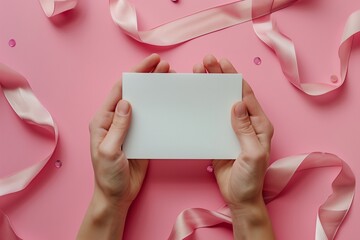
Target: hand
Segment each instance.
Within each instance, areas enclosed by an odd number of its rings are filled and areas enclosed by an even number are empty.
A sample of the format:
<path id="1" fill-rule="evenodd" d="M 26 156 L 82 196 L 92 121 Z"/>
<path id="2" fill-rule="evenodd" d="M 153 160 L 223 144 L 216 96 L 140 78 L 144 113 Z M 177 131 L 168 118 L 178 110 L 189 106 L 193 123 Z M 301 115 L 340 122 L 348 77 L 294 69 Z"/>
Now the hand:
<path id="1" fill-rule="evenodd" d="M 128 129 L 130 125 L 131 117 L 131 107 L 129 103 L 121 98 L 122 88 L 121 81 L 116 83 L 102 107 L 94 117 L 90 124 L 91 152 L 92 161 L 95 175 L 95 191 L 100 193 L 109 201 L 114 204 L 121 204 L 130 205 L 137 195 L 141 187 L 147 170 L 148 160 L 127 160 L 126 156 L 121 149 Z M 166 61 L 161 61 L 158 55 L 154 54 L 144 59 L 138 66 L 134 67 L 133 72 L 169 72 L 169 65 Z"/>
<path id="2" fill-rule="evenodd" d="M 241 153 L 235 161 L 231 160 L 213 160 L 214 172 L 222 195 L 232 212 L 234 224 L 235 239 L 272 239 L 272 232 L 262 195 L 262 191 L 265 172 L 267 168 L 271 144 L 271 139 L 273 135 L 273 127 L 263 111 L 247 81 L 243 81 L 243 100 L 234 105 L 231 112 L 231 118 L 232 126 L 238 138 L 241 148 Z M 193 71 L 197 73 L 236 73 L 238 72 L 229 61 L 225 59 L 219 61 L 211 55 L 207 55 L 204 59 L 202 64 L 195 65 Z M 258 230 L 248 234 L 245 232 L 251 228 L 239 230 L 237 224 L 246 225 L 252 223 L 266 223 L 264 235 Z"/>
<path id="3" fill-rule="evenodd" d="M 146 174 L 148 164 L 148 160 L 128 160 L 125 154 L 122 150 L 122 145 L 125 139 L 131 120 L 131 107 L 129 103 L 122 99 L 122 86 L 120 80 L 115 85 L 101 108 L 96 114 L 90 124 L 91 154 L 95 177 L 95 187 L 93 197 L 79 232 L 77 239 L 87 239 L 119 239 L 122 235 L 128 208 L 139 193 Z M 133 68 L 133 72 L 149 72 L 166 73 L 170 71 L 170 67 L 168 63 L 161 60 L 158 54 L 152 54 L 135 67 Z"/>

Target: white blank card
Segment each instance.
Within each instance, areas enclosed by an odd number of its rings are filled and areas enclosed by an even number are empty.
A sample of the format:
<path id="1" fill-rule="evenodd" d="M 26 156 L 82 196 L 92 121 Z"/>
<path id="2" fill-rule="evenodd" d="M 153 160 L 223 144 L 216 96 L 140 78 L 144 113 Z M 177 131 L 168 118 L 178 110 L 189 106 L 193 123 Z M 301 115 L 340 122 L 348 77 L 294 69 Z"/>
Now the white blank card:
<path id="1" fill-rule="evenodd" d="M 123 146 L 123 150 L 129 159 L 235 159 L 240 152 L 240 146 L 231 125 L 231 111 L 233 104 L 242 99 L 242 76 L 238 74 L 190 74 L 168 73 L 123 73 L 122 88 L 123 99 L 127 100 L 132 105 L 132 122 Z"/>

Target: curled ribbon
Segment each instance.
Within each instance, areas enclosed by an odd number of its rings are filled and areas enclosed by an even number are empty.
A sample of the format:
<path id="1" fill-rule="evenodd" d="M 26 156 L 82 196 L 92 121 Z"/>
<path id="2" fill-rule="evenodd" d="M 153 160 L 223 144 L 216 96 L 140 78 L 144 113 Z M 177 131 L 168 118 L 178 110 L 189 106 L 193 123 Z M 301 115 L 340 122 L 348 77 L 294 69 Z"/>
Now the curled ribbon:
<path id="1" fill-rule="evenodd" d="M 28 185 L 43 168 L 52 155 L 56 147 L 58 139 L 58 129 L 51 115 L 36 97 L 26 79 L 18 73 L 6 66 L 0 63 L 0 86 L 7 100 L 16 114 L 25 122 L 46 130 L 52 137 L 52 147 L 47 155 L 41 160 L 28 167 L 8 176 L 0 178 L 0 196 L 2 196 L 20 191 L 27 187 Z M 0 239 L 20 239 L 12 228 L 8 217 L 0 210 Z"/>
<path id="2" fill-rule="evenodd" d="M 340 67 L 341 71 L 340 74 L 341 80 L 337 83 L 305 83 L 300 81 L 299 73 L 295 49 L 293 42 L 282 34 L 277 28 L 275 23 L 270 18 L 270 14 L 288 6 L 298 0 L 248 0 L 238 1 L 202 11 L 193 14 L 162 25 L 146 31 L 139 31 L 138 26 L 136 11 L 132 5 L 126 0 L 110 0 L 110 11 L 114 22 L 128 35 L 140 42 L 152 45 L 163 46 L 167 46 L 179 44 L 204 35 L 248 21 L 253 20 L 253 24 L 254 30 L 258 37 L 275 52 L 278 58 L 284 74 L 291 83 L 306 94 L 315 96 L 324 94 L 339 88 L 345 80 L 348 68 L 348 64 L 354 35 L 360 32 L 360 11 L 357 11 L 350 15 L 345 25 L 344 31 L 339 49 Z"/>
<path id="3" fill-rule="evenodd" d="M 74 8 L 76 6 L 77 2 L 77 0 L 39 0 L 42 8 L 45 13 L 47 17 L 52 17 L 56 15 Z"/>
<path id="4" fill-rule="evenodd" d="M 276 161 L 268 167 L 265 177 L 263 191 L 264 203 L 268 203 L 276 198 L 287 186 L 297 172 L 322 167 L 340 167 L 340 171 L 332 183 L 332 193 L 324 203 L 319 207 L 317 216 L 315 240 L 323 240 L 334 239 L 336 233 L 347 214 L 351 206 L 355 192 L 355 177 L 349 166 L 341 159 L 335 155 L 328 153 L 312 152 L 314 153 L 287 157 Z M 191 235 L 197 228 L 211 227 L 221 223 L 232 224 L 231 216 L 229 208 L 225 207 L 217 211 L 213 211 L 205 209 L 197 208 L 187 209 L 180 213 L 177 219 L 170 235 L 169 240 L 181 240 Z"/>
<path id="5" fill-rule="evenodd" d="M 260 15 L 253 16 L 252 11 L 252 0 L 248 0 L 238 1 L 209 9 L 181 18 L 146 31 L 140 31 L 138 28 L 137 14 L 135 8 L 126 0 L 109 0 L 110 6 L 110 11 L 113 21 L 127 34 L 131 37 L 140 42 L 152 45 L 161 46 L 171 46 L 223 29 L 251 20 L 256 17 L 260 17 L 270 13 L 270 12 L 261 11 L 256 12 Z M 280 0 L 276 0 L 274 6 L 269 10 L 276 11 L 286 6 L 286 4 L 282 4 Z M 293 0 L 287 0 L 286 3 L 295 1 Z M 259 7 L 264 8 L 261 4 Z"/>
<path id="6" fill-rule="evenodd" d="M 299 89 L 309 95 L 315 96 L 325 94 L 338 88 L 342 85 L 346 78 L 351 50 L 353 40 L 354 36 L 360 32 L 360 9 L 350 15 L 345 25 L 344 31 L 338 53 L 340 61 L 340 79 L 339 83 L 333 83 L 335 84 L 317 82 L 313 83 L 305 83 L 301 82 L 298 67 L 294 43 L 280 32 L 277 27 L 275 22 L 271 19 L 270 15 L 259 18 L 253 20 L 253 27 L 255 32 L 260 39 L 275 52 L 279 60 L 283 73 L 292 84 Z"/>
<path id="7" fill-rule="evenodd" d="M 137 25 L 137 18 L 135 10 L 126 0 L 110 0 L 110 11 L 113 19 L 128 35 L 141 42 L 153 45 L 166 46 L 178 44 L 206 34 L 248 21 L 253 19 L 254 29 L 259 38 L 275 52 L 279 59 L 283 72 L 292 84 L 309 95 L 321 95 L 340 87 L 346 78 L 353 37 L 360 31 L 360 11 L 354 12 L 347 20 L 339 50 L 341 82 L 337 84 L 315 83 L 304 83 L 300 81 L 295 49 L 293 42 L 280 33 L 275 24 L 270 18 L 269 14 L 287 6 L 297 0 L 243 0 L 202 11 L 147 31 L 139 31 Z M 355 178 L 349 166 L 342 160 L 334 155 L 326 153 L 312 153 L 305 155 L 293 156 L 276 161 L 269 167 L 265 178 L 263 195 L 266 202 L 270 202 L 279 195 L 298 171 L 321 167 L 340 167 L 340 171 L 332 184 L 333 192 L 325 202 L 319 207 L 316 224 L 316 240 L 329 239 L 334 239 L 335 235 L 350 207 L 354 196 L 355 186 Z M 40 171 L 52 155 L 57 144 L 58 132 L 56 125 L 50 114 L 35 96 L 25 78 L 4 65 L 0 64 L 0 85 L 8 102 L 19 117 L 26 122 L 48 130 L 53 137 L 53 147 L 47 156 L 40 161 L 10 176 L 0 179 L 0 196 L 23 190 Z M 192 234 L 196 228 L 213 226 L 223 222 L 231 224 L 231 217 L 228 207 L 217 211 L 196 208 L 183 211 L 179 216 L 170 235 L 169 239 L 183 239 Z M 46 15 L 51 17 L 75 7 L 78 0 L 39 0 Z M 20 239 L 12 228 L 9 220 L 5 213 L 0 210 L 0 237 L 4 239 L 18 240 Z"/>

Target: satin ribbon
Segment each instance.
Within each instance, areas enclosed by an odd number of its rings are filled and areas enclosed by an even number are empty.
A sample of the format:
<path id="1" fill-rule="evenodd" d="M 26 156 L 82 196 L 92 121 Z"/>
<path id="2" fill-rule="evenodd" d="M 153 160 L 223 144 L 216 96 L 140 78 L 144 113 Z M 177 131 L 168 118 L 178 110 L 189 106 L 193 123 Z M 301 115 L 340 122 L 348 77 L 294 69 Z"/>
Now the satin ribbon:
<path id="1" fill-rule="evenodd" d="M 0 86 L 9 104 L 21 120 L 36 127 L 33 129 L 40 128 L 45 129 L 51 136 L 51 140 L 52 146 L 47 155 L 39 161 L 11 175 L 0 178 L 0 196 L 6 195 L 20 191 L 27 187 L 28 185 L 42 169 L 51 157 L 56 147 L 58 139 L 58 129 L 50 114 L 37 98 L 33 92 L 26 79 L 18 73 L 6 66 L 0 63 Z M 0 211 L 0 239 L 20 239 L 12 228 L 8 218 L 4 212 Z M 47 134 L 44 138 L 49 139 Z M 43 135 L 43 131 L 38 131 Z"/>
<path id="2" fill-rule="evenodd" d="M 355 177 L 349 166 L 341 159 L 335 155 L 328 153 L 313 152 L 313 153 L 288 157 L 276 161 L 268 167 L 265 177 L 263 191 L 264 203 L 268 203 L 276 198 L 288 185 L 297 172 L 305 170 L 310 170 L 316 168 L 335 167 L 339 167 L 340 171 L 332 183 L 332 193 L 323 204 L 319 207 L 317 216 L 315 240 L 323 240 L 334 239 L 337 231 L 339 228 L 351 206 L 355 192 Z M 226 207 L 217 211 L 213 211 L 205 209 L 197 208 L 188 209 L 179 214 L 168 240 L 181 240 L 193 234 L 196 229 L 210 227 L 223 223 L 232 224 L 230 210 Z"/>
<path id="3" fill-rule="evenodd" d="M 347 20 L 339 49 L 340 67 L 340 80 L 338 83 L 324 82 L 306 83 L 300 80 L 295 48 L 292 40 L 284 36 L 277 28 L 274 22 L 269 19 L 271 13 L 288 6 L 298 0 L 248 0 L 238 1 L 198 12 L 193 14 L 162 25 L 146 31 L 139 31 L 138 26 L 136 10 L 127 0 L 110 0 L 110 11 L 114 22 L 128 35 L 140 42 L 152 45 L 163 46 L 167 46 L 179 44 L 204 35 L 248 21 L 253 20 L 253 24 L 254 30 L 258 37 L 275 52 L 278 58 L 284 74 L 291 83 L 296 87 L 307 94 L 315 96 L 324 94 L 339 88 L 345 80 L 347 72 L 353 37 L 360 31 L 360 11 L 354 12 Z"/>
<path id="4" fill-rule="evenodd" d="M 341 78 L 339 83 L 324 83 L 320 82 L 310 83 L 304 83 L 300 79 L 294 44 L 279 31 L 270 17 L 271 13 L 287 6 L 297 0 L 250 0 L 238 1 L 202 11 L 162 25 L 147 31 L 139 31 L 138 27 L 136 11 L 127 0 L 110 0 L 110 11 L 114 22 L 129 36 L 140 42 L 152 45 L 167 46 L 179 44 L 201 36 L 251 20 L 253 21 L 254 30 L 258 37 L 276 53 L 284 74 L 292 84 L 305 93 L 314 96 L 325 94 L 338 88 L 344 83 L 347 73 L 353 38 L 360 30 L 360 10 L 350 15 L 345 25 L 342 40 L 339 48 L 340 68 L 340 74 Z M 296 156 L 277 161 L 269 167 L 266 179 L 282 176 L 286 178 L 275 181 L 266 180 L 264 188 L 264 199 L 268 202 L 277 196 L 287 184 L 295 172 L 303 169 L 332 166 L 341 166 L 341 171 L 333 183 L 333 193 L 318 210 L 316 230 L 316 239 L 333 239 L 346 214 L 349 209 L 353 199 L 355 184 L 355 178 L 348 165 L 335 155 L 313 153 L 308 155 Z M 197 228 L 213 226 L 222 222 L 231 223 L 231 216 L 223 213 L 204 209 L 187 209 L 179 215 L 169 239 L 183 239 L 190 235 Z M 314 159 L 313 163 L 308 159 Z"/>
<path id="5" fill-rule="evenodd" d="M 340 80 L 336 83 L 331 83 L 329 77 L 327 81 L 330 83 L 322 82 L 306 83 L 301 81 L 299 72 L 295 47 L 293 41 L 281 33 L 274 22 L 269 15 L 259 18 L 253 20 L 253 27 L 255 32 L 260 39 L 275 52 L 279 60 L 283 73 L 292 84 L 299 89 L 309 95 L 315 96 L 325 94 L 338 88 L 342 85 L 346 78 L 351 50 L 353 40 L 354 36 L 360 32 L 360 9 L 350 15 L 344 27 L 344 31 L 338 52 L 340 63 Z M 256 1 L 263 1 L 261 0 L 253 0 Z"/>
<path id="6" fill-rule="evenodd" d="M 251 20 L 254 18 L 263 16 L 285 7 L 290 3 L 297 0 L 275 0 L 273 5 L 269 11 L 257 11 L 256 17 L 252 12 L 252 0 L 248 0 L 238 1 L 212 8 L 181 18 L 146 31 L 140 31 L 138 28 L 137 14 L 135 8 L 126 0 L 109 0 L 110 7 L 110 11 L 113 21 L 129 36 L 140 42 L 152 45 L 161 46 L 171 46 L 223 29 Z M 262 9 L 267 8 L 267 3 L 257 5 L 257 8 Z"/>
<path id="7" fill-rule="evenodd" d="M 77 4 L 77 0 L 39 0 L 40 3 L 43 10 L 47 17 L 52 17 L 56 15 L 74 8 Z"/>
<path id="8" fill-rule="evenodd" d="M 268 15 L 271 13 L 287 6 L 297 0 L 281 0 L 271 1 L 249 0 L 239 1 L 206 10 L 166 24 L 148 31 L 139 31 L 137 25 L 137 18 L 135 10 L 126 0 L 110 0 L 110 9 L 113 20 L 129 35 L 140 42 L 161 46 L 175 45 L 209 33 L 251 20 L 253 20 L 255 32 L 261 40 L 274 50 L 278 57 L 284 73 L 291 83 L 309 95 L 320 95 L 340 87 L 345 80 L 346 76 L 353 37 L 360 31 L 360 12 L 358 11 L 352 14 L 347 21 L 339 50 L 341 83 L 337 84 L 315 83 L 304 83 L 300 81 L 294 45 L 291 40 L 283 36 Z M 316 225 L 316 239 L 333 239 L 351 205 L 355 190 L 355 177 L 347 164 L 335 155 L 319 153 L 289 157 L 279 160 L 270 166 L 266 174 L 264 186 L 264 198 L 266 202 L 273 200 L 287 185 L 297 171 L 321 167 L 329 167 L 338 166 L 341 170 L 333 182 L 333 192 L 325 202 L 319 207 Z M 20 191 L 25 188 L 43 167 L 51 156 L 57 144 L 58 134 L 57 128 L 52 118 L 33 93 L 25 78 L 7 67 L 0 64 L 0 84 L 7 100 L 19 117 L 29 123 L 48 130 L 53 137 L 53 147 L 48 155 L 37 163 L 10 176 L 0 179 L 0 196 Z M 231 216 L 228 208 L 224 208 L 218 211 L 212 211 L 198 208 L 185 210 L 179 215 L 169 239 L 183 239 L 192 234 L 195 229 L 202 227 L 210 227 L 223 222 L 231 224 Z M 77 0 L 39 0 L 46 15 L 50 17 L 75 7 Z M 8 217 L 0 210 L 0 237 L 6 239 L 20 239 L 12 228 Z"/>

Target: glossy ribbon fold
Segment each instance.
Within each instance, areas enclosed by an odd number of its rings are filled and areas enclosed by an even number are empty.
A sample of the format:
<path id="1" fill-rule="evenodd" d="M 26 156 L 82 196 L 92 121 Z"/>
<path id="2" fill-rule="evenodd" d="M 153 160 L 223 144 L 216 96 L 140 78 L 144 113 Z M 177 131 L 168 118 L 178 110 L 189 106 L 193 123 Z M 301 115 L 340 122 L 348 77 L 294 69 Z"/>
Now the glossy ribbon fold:
<path id="1" fill-rule="evenodd" d="M 74 8 L 77 4 L 77 0 L 39 0 L 41 6 L 47 17 L 52 17 L 56 15 Z"/>
<path id="2" fill-rule="evenodd" d="M 56 147 L 58 138 L 58 129 L 50 114 L 37 98 L 34 94 L 25 78 L 10 68 L 0 63 L 0 86 L 6 98 L 13 110 L 19 117 L 19 118 L 28 123 L 44 129 L 52 136 L 52 146 L 47 155 L 41 160 L 28 167 L 17 172 L 9 176 L 3 177 L 0 178 L 0 196 L 2 196 L 20 191 L 27 187 L 28 185 L 42 169 L 52 155 Z M 7 216 L 0 210 L 0 228 L 2 231 L 0 234 L 0 239 L 20 239 L 11 227 Z M 8 228 L 7 231 L 2 230 Z"/>
<path id="3" fill-rule="evenodd" d="M 127 0 L 110 0 L 110 11 L 114 22 L 128 35 L 140 42 L 152 45 L 163 46 L 169 46 L 179 44 L 204 35 L 248 21 L 253 20 L 253 24 L 254 30 L 258 37 L 275 52 L 278 58 L 284 74 L 291 83 L 299 89 L 309 95 L 315 96 L 324 94 L 339 88 L 345 80 L 347 72 L 349 59 L 353 37 L 360 31 L 360 11 L 354 12 L 348 19 L 345 25 L 343 37 L 339 48 L 340 68 L 340 81 L 336 83 L 330 83 L 330 76 L 326 82 L 321 82 L 309 83 L 301 81 L 298 66 L 294 44 L 291 39 L 287 38 L 277 29 L 276 25 L 270 18 L 271 13 L 288 6 L 298 0 L 248 0 L 238 1 L 201 11 L 185 17 L 181 18 L 146 31 L 139 31 L 136 10 Z"/>
<path id="4" fill-rule="evenodd" d="M 252 11 L 252 0 L 244 0 L 235 2 L 204 10 L 162 25 L 146 31 L 140 31 L 138 28 L 138 22 L 135 8 L 126 0 L 109 0 L 110 6 L 110 11 L 113 21 L 128 35 L 140 42 L 152 45 L 161 46 L 169 46 L 174 45 L 226 28 L 248 21 L 252 20 L 252 18 L 260 17 L 270 13 L 272 11 L 276 11 L 287 6 L 288 2 L 292 2 L 295 0 L 275 0 L 272 8 L 267 11 L 257 11 L 258 15 L 253 16 Z M 262 9 L 268 6 L 266 2 L 262 3 L 258 7 Z"/>
<path id="5" fill-rule="evenodd" d="M 315 96 L 325 94 L 338 88 L 342 85 L 346 78 L 351 50 L 353 40 L 354 36 L 360 32 L 360 11 L 356 11 L 350 15 L 344 27 L 344 31 L 338 52 L 340 63 L 340 80 L 336 83 L 330 83 L 330 76 L 327 78 L 329 83 L 323 82 L 306 83 L 301 81 L 298 66 L 296 53 L 294 44 L 291 39 L 282 34 L 277 27 L 275 22 L 271 19 L 270 14 L 261 18 L 254 19 L 253 22 L 254 31 L 261 40 L 275 52 L 279 60 L 283 73 L 292 84 L 305 93 Z M 253 0 L 257 2 L 262 0 Z"/>
<path id="6" fill-rule="evenodd" d="M 349 166 L 341 159 L 335 155 L 327 153 L 314 152 L 309 154 L 300 155 L 288 157 L 278 160 L 269 166 L 265 176 L 263 192 L 264 201 L 267 203 L 275 199 L 287 186 L 297 172 L 316 168 L 335 167 L 340 167 L 340 171 L 332 183 L 332 193 L 324 203 L 319 207 L 317 216 L 315 240 L 323 240 L 334 239 L 335 235 L 351 206 L 355 192 L 355 177 Z M 191 235 L 197 228 L 211 227 L 223 223 L 232 223 L 231 216 L 229 209 L 225 207 L 217 211 L 213 211 L 199 208 L 188 209 L 183 211 L 178 217 L 170 235 L 169 240 L 182 240 Z"/>
<path id="7" fill-rule="evenodd" d="M 340 83 L 306 83 L 301 81 L 293 42 L 282 34 L 271 19 L 269 14 L 285 7 L 298 0 L 248 0 L 238 1 L 202 11 L 146 31 L 139 31 L 138 27 L 136 11 L 127 0 L 109 0 L 111 16 L 116 24 L 120 26 L 125 33 L 140 42 L 152 45 L 167 46 L 179 44 L 204 35 L 248 21 L 253 20 L 254 30 L 259 38 L 275 52 L 280 62 L 284 74 L 293 85 L 309 95 L 321 95 L 336 89 L 342 85 L 346 77 L 354 34 L 360 33 L 360 11 L 354 12 L 347 20 L 339 48 L 340 70 Z M 337 231 L 351 206 L 355 190 L 355 177 L 347 164 L 335 155 L 326 153 L 311 153 L 309 154 L 289 157 L 276 161 L 269 167 L 265 178 L 263 194 L 266 202 L 275 199 L 286 187 L 296 172 L 321 167 L 340 167 L 340 171 L 332 184 L 333 193 L 318 209 L 315 240 L 334 239 Z M 38 162 L 12 175 L 0 179 L 0 196 L 10 194 L 24 189 L 42 169 L 52 155 L 57 144 L 58 132 L 56 125 L 51 116 L 34 94 L 25 78 L 5 65 L 0 64 L 0 85 L 6 98 L 16 114 L 26 122 L 45 129 L 51 134 L 53 146 L 45 157 Z M 221 223 L 231 223 L 231 216 L 228 207 L 217 211 L 196 208 L 185 210 L 179 215 L 169 238 L 179 240 L 191 235 L 198 228 L 214 226 Z M 46 15 L 51 17 L 75 7 L 78 0 L 39 0 Z M 0 211 L 0 239 L 21 240 L 14 231 L 6 214 Z"/>

